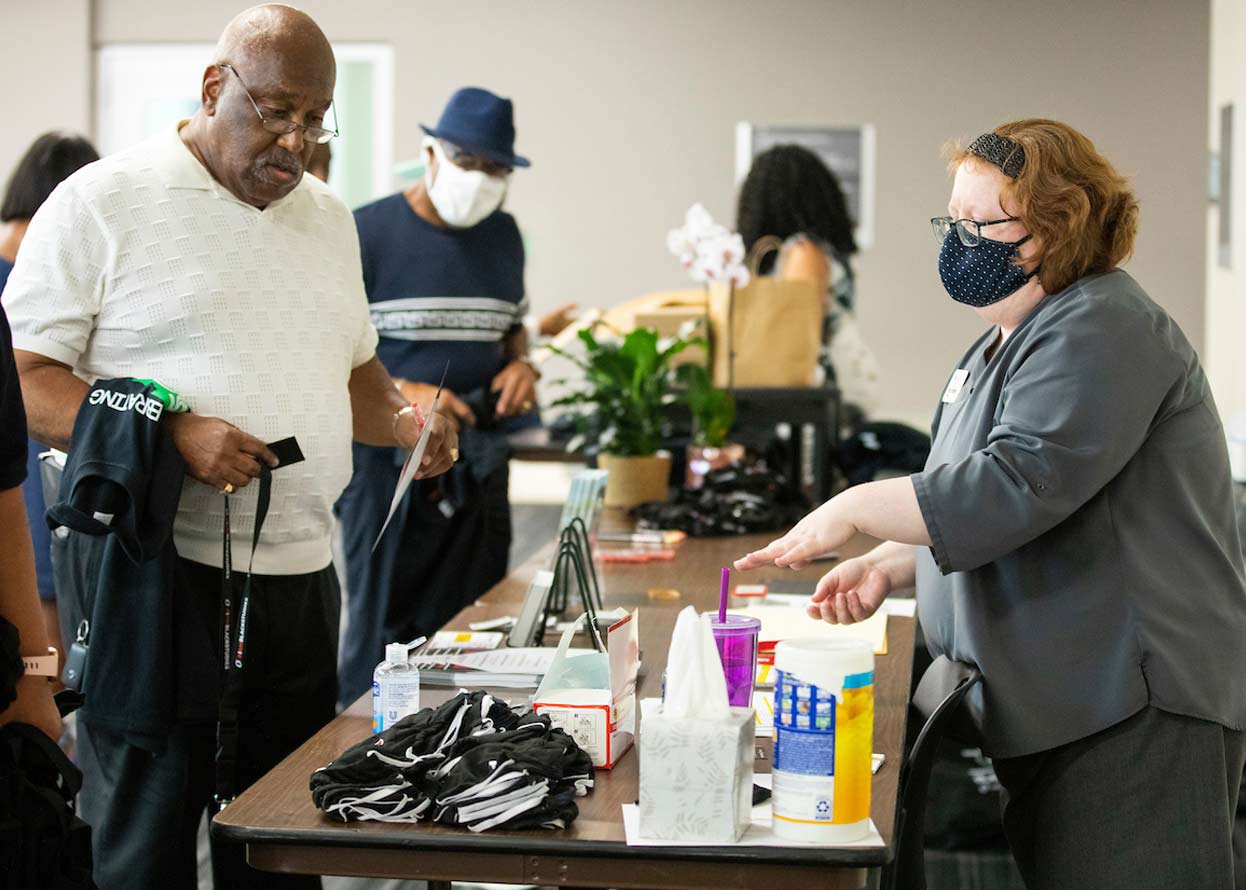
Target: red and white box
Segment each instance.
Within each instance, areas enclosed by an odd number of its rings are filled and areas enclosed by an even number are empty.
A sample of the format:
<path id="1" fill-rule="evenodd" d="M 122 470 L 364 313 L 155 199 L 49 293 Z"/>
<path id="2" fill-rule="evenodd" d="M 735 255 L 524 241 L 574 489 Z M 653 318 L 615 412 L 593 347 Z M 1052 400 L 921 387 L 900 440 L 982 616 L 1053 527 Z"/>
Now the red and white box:
<path id="1" fill-rule="evenodd" d="M 578 653 L 568 648 L 576 626 L 567 629 L 559 646 L 559 652 L 536 693 L 533 705 L 534 712 L 549 716 L 552 724 L 563 729 L 589 754 L 595 767 L 611 769 L 633 745 L 636 732 L 636 679 L 639 665 L 638 612 L 634 611 L 610 627 L 607 633 L 607 653 L 590 650 Z"/>

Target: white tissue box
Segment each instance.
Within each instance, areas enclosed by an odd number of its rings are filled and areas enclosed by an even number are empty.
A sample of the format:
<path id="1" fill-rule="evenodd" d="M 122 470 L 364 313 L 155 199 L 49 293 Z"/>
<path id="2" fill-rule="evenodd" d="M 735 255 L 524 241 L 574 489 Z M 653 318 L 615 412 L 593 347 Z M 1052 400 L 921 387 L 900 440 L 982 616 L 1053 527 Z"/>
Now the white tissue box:
<path id="1" fill-rule="evenodd" d="M 719 720 L 665 718 L 660 700 L 643 700 L 639 747 L 640 763 L 639 826 L 641 838 L 700 841 L 713 844 L 734 843 L 743 835 L 751 820 L 754 752 L 754 714 L 752 708 L 729 708 L 729 717 Z"/>

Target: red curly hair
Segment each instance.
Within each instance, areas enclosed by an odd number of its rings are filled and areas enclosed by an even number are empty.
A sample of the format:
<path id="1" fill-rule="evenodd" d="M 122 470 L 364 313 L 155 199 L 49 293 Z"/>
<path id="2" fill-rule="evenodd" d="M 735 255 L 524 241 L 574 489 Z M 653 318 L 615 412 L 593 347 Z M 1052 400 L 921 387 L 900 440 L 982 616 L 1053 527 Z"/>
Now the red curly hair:
<path id="1" fill-rule="evenodd" d="M 1046 293 L 1058 293 L 1086 275 L 1112 270 L 1131 256 L 1138 227 L 1139 205 L 1126 177 L 1121 176 L 1085 135 L 1064 123 L 1046 119 L 1026 119 L 1000 125 L 991 132 L 1017 142 L 1024 150 L 1025 160 L 1021 173 L 1001 192 L 1001 204 L 1008 203 L 1039 244 L 1038 252 L 1028 260 L 1039 264 L 1038 276 Z M 952 171 L 968 160 L 990 164 L 956 143 L 947 151 Z"/>

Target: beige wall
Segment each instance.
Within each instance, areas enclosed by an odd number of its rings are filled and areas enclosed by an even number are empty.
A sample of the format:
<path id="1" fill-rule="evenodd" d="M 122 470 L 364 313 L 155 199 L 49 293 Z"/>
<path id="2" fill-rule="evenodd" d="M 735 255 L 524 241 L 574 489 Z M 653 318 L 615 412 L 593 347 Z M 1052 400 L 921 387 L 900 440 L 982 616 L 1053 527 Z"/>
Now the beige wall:
<path id="1" fill-rule="evenodd" d="M 1246 42 L 1246 11 L 1239 0 L 1213 0 L 1211 18 L 1210 146 L 1213 151 L 1220 151 L 1220 107 L 1231 102 L 1234 106 L 1234 127 L 1233 186 L 1231 195 L 1221 196 L 1221 201 L 1232 201 L 1234 236 L 1229 268 L 1220 267 L 1217 242 L 1219 215 L 1214 207 L 1208 213 L 1206 334 L 1207 366 L 1222 416 L 1226 419 L 1246 415 L 1246 355 L 1241 346 L 1246 330 L 1246 56 L 1242 49 Z"/>
<path id="2" fill-rule="evenodd" d="M 3 120 L 3 137 L 0 141 L 0 181 L 7 183 L 10 172 L 35 137 L 51 129 L 69 129 L 86 133 L 90 126 L 90 29 L 89 0 L 0 0 L 0 19 L 5 23 L 0 30 L 0 83 L 4 83 Z"/>
<path id="3" fill-rule="evenodd" d="M 1207 0 L 940 0 L 936 2 L 777 0 L 582 0 L 578 2 L 307 0 L 306 7 L 334 40 L 387 40 L 397 47 L 397 157 L 411 156 L 419 143 L 418 121 L 431 122 L 454 87 L 472 82 L 516 99 L 520 149 L 534 158 L 534 167 L 517 175 L 510 203 L 530 241 L 529 287 L 538 310 L 571 298 L 587 305 L 605 305 L 650 290 L 682 286 L 683 275 L 664 249 L 664 235 L 692 201 L 703 201 L 719 218 L 730 219 L 733 208 L 733 127 L 740 118 L 772 123 L 874 123 L 878 130 L 877 240 L 859 260 L 861 324 L 884 369 L 883 413 L 925 423 L 948 369 L 978 329 L 976 317 L 944 296 L 935 273 L 936 246 L 924 220 L 945 208 L 948 185 L 938 151 L 947 137 L 971 137 L 1000 120 L 1035 115 L 1059 117 L 1085 130 L 1135 181 L 1143 203 L 1143 227 L 1131 271 L 1201 345 L 1204 326 L 1204 208 L 1209 16 Z M 95 42 L 211 40 L 242 2 L 95 0 Z"/>

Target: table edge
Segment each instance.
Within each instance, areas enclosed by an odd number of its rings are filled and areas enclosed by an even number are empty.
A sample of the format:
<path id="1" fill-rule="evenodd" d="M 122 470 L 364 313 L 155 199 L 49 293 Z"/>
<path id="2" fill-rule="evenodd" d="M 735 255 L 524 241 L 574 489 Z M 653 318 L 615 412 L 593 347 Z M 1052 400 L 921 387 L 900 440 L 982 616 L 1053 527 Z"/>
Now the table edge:
<path id="1" fill-rule="evenodd" d="M 756 865 L 798 865 L 836 867 L 879 867 L 889 864 L 894 858 L 893 844 L 876 847 L 725 845 L 717 846 L 634 846 L 621 842 L 506 835 L 437 833 L 424 836 L 414 832 L 400 843 L 391 838 L 325 828 L 322 832 L 246 828 L 214 820 L 209 828 L 213 837 L 254 847 L 314 846 L 395 850 L 414 852 L 431 849 L 441 853 L 450 852 L 553 856 L 576 859 L 618 859 L 643 849 L 646 858 L 651 860 L 702 862 L 709 861 Z"/>

